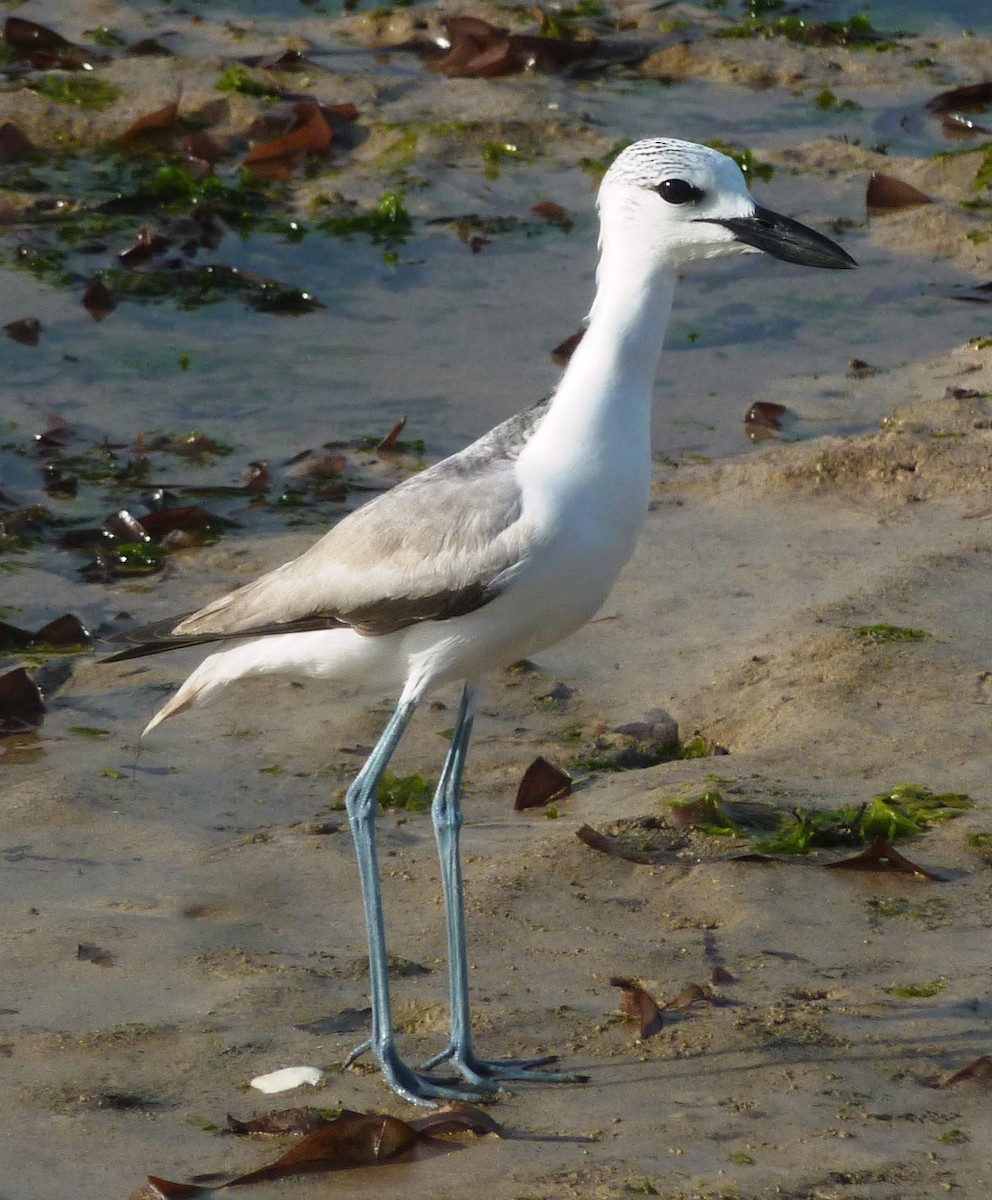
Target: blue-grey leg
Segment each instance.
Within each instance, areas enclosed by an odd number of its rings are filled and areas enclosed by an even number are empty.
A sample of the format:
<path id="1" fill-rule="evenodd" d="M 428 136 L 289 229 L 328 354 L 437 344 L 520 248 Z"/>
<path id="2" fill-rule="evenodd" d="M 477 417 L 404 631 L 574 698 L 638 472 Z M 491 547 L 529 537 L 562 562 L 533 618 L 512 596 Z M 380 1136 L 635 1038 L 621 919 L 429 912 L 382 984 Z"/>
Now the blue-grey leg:
<path id="1" fill-rule="evenodd" d="M 444 1099 L 481 1100 L 483 1095 L 426 1078 L 408 1065 L 399 1055 L 392 1023 L 387 954 L 375 833 L 375 824 L 378 802 L 378 789 L 389 762 L 415 710 L 415 702 L 398 706 L 366 762 L 347 792 L 346 804 L 358 862 L 367 931 L 372 1008 L 371 1039 L 356 1049 L 347 1061 L 352 1061 L 367 1049 L 372 1051 L 389 1085 L 404 1098 L 413 1103 L 428 1104 Z"/>
<path id="2" fill-rule="evenodd" d="M 451 1015 L 451 1038 L 447 1048 L 424 1064 L 425 1071 L 450 1060 L 466 1080 L 478 1087 L 496 1091 L 497 1086 L 493 1081 L 507 1079 L 528 1079 L 539 1082 L 578 1082 L 585 1078 L 569 1073 L 534 1071 L 534 1067 L 555 1061 L 554 1054 L 537 1058 L 493 1061 L 480 1059 L 475 1053 L 471 1028 L 463 880 L 460 855 L 460 834 L 463 818 L 460 798 L 462 779 L 480 687 L 478 681 L 469 681 L 464 688 L 448 754 L 433 802 L 432 814 L 439 855 L 446 907 Z"/>

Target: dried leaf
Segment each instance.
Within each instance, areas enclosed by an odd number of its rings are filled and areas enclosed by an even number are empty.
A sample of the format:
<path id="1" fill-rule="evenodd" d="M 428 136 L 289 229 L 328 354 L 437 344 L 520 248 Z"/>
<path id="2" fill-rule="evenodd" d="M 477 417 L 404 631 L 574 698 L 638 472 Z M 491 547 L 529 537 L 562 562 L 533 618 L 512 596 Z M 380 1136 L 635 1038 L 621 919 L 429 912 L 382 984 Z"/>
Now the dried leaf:
<path id="1" fill-rule="evenodd" d="M 963 140 L 989 134 L 992 130 L 956 113 L 943 113 L 941 117 L 941 127 L 945 137 L 949 140 Z"/>
<path id="2" fill-rule="evenodd" d="M 267 491 L 272 483 L 272 477 L 266 461 L 258 459 L 249 463 L 242 473 L 241 484 L 246 491 L 259 493 Z"/>
<path id="3" fill-rule="evenodd" d="M 654 1036 L 662 1030 L 663 1022 L 660 1009 L 650 994 L 633 979 L 621 977 L 611 977 L 610 985 L 621 989 L 621 1011 L 626 1015 L 636 1018 L 639 1022 L 639 1035 L 642 1040 Z"/>
<path id="4" fill-rule="evenodd" d="M 589 847 L 610 856 L 641 865 L 653 865 L 677 862 L 677 858 L 668 850 L 641 851 L 627 846 L 617 838 L 602 833 L 587 825 L 583 825 L 576 832 L 576 836 Z"/>
<path id="5" fill-rule="evenodd" d="M 550 357 L 556 365 L 565 366 L 584 336 L 585 329 L 581 328 L 557 345 L 551 352 Z"/>
<path id="6" fill-rule="evenodd" d="M 4 23 L 3 40 L 9 48 L 23 57 L 27 57 L 38 69 L 92 69 L 93 64 L 104 60 L 106 56 L 70 42 L 54 30 L 32 21 L 15 17 L 8 17 Z"/>
<path id="7" fill-rule="evenodd" d="M 573 222 L 565 208 L 561 205 L 552 201 L 540 201 L 532 206 L 531 212 L 542 219 L 567 231 L 572 228 Z"/>
<path id="8" fill-rule="evenodd" d="M 889 212 L 932 203 L 932 198 L 914 186 L 896 178 L 873 171 L 868 182 L 866 193 L 866 205 L 869 213 Z"/>
<path id="9" fill-rule="evenodd" d="M 171 242 L 161 235 L 153 234 L 150 225 L 141 225 L 138 230 L 131 245 L 118 253 L 118 259 L 127 266 L 134 266 L 144 262 L 156 255 L 160 255 L 170 248 Z"/>
<path id="10" fill-rule="evenodd" d="M 378 1165 L 403 1153 L 415 1144 L 419 1136 L 416 1130 L 406 1122 L 388 1115 L 347 1113 L 337 1118 L 324 1128 L 308 1136 L 271 1164 L 231 1180 L 226 1186 L 235 1186 L 317 1168 L 328 1169 Z"/>
<path id="11" fill-rule="evenodd" d="M 226 143 L 212 135 L 202 131 L 193 133 L 183 139 L 182 148 L 185 154 L 191 158 L 203 161 L 212 166 L 230 152 Z"/>
<path id="12" fill-rule="evenodd" d="M 176 99 L 163 107 L 145 115 L 134 121 L 118 138 L 118 142 L 126 148 L 131 147 L 134 142 L 141 139 L 143 135 L 171 130 L 176 122 L 180 97 L 177 95 Z"/>
<path id="13" fill-rule="evenodd" d="M 46 624 L 34 634 L 33 641 L 36 645 L 65 649 L 72 648 L 86 648 L 92 645 L 91 635 L 78 617 L 71 613 L 66 613 Z"/>
<path id="14" fill-rule="evenodd" d="M 515 811 L 544 806 L 554 801 L 568 796 L 571 792 L 572 779 L 568 773 L 550 763 L 539 755 L 525 771 L 518 788 L 514 804 Z"/>
<path id="15" fill-rule="evenodd" d="M 244 165 L 255 169 L 264 164 L 268 168 L 275 166 L 290 171 L 295 169 L 296 159 L 311 154 L 327 154 L 333 138 L 331 129 L 319 105 L 310 100 L 295 105 L 293 110 L 294 120 L 292 129 L 281 136 L 255 146 L 244 160 Z"/>
<path id="16" fill-rule="evenodd" d="M 479 18 L 469 17 L 453 17 L 443 22 L 447 40 L 446 53 L 432 62 L 432 69 L 451 77 L 499 76 L 530 70 L 550 72 L 591 55 L 597 46 L 597 41 L 566 38 L 553 39 L 528 35 L 509 35 Z"/>
<path id="17" fill-rule="evenodd" d="M 709 989 L 694 983 L 689 983 L 673 998 L 664 1004 L 664 1010 L 688 1010 L 695 1004 L 700 1003 L 708 1005 L 714 1004 L 713 997 Z"/>
<path id="18" fill-rule="evenodd" d="M 200 535 L 200 539 L 222 524 L 229 524 L 198 505 L 190 505 L 157 510 L 139 518 L 139 528 L 147 535 L 156 540 L 160 540 L 170 534 L 178 531 Z"/>
<path id="19" fill-rule="evenodd" d="M 773 402 L 757 402 L 748 409 L 744 419 L 745 433 L 753 443 L 771 439 L 781 433 L 783 419 L 789 411 L 785 405 Z"/>
<path id="20" fill-rule="evenodd" d="M 847 859 L 823 864 L 826 869 L 848 869 L 879 872 L 890 871 L 917 876 L 932 881 L 942 881 L 942 877 L 918 866 L 900 853 L 885 838 L 877 837 L 867 849 L 859 854 Z"/>
<path id="21" fill-rule="evenodd" d="M 9 122 L 4 122 L 0 127 L 0 163 L 6 163 L 20 160 L 34 151 L 34 146 L 18 127 Z"/>
<path id="22" fill-rule="evenodd" d="M 27 648 L 33 640 L 33 635 L 28 631 L 4 622 L 0 622 L 0 653 L 15 652 Z"/>
<path id="23" fill-rule="evenodd" d="M 114 309 L 117 303 L 112 291 L 100 279 L 94 278 L 88 284 L 83 295 L 82 303 L 95 321 L 99 322 L 106 318 Z"/>
<path id="24" fill-rule="evenodd" d="M 981 83 L 959 87 L 940 93 L 927 102 L 925 108 L 930 112 L 938 114 L 949 112 L 979 112 L 992 102 L 992 81 L 985 81 Z"/>
<path id="25" fill-rule="evenodd" d="M 982 1055 L 973 1060 L 964 1067 L 949 1077 L 942 1086 L 946 1087 L 955 1086 L 962 1083 L 977 1083 L 987 1087 L 992 1087 L 992 1056 Z"/>
<path id="26" fill-rule="evenodd" d="M 17 342 L 27 346 L 34 347 L 38 345 L 40 333 L 42 328 L 40 321 L 33 317 L 25 317 L 10 322 L 3 327 L 8 337 Z"/>
<path id="27" fill-rule="evenodd" d="M 426 1115 L 411 1120 L 410 1124 L 420 1135 L 436 1137 L 450 1134 L 469 1133 L 480 1135 L 494 1134 L 500 1136 L 502 1131 L 498 1122 L 482 1109 L 468 1104 L 456 1104 L 434 1110 Z"/>
<path id="28" fill-rule="evenodd" d="M 44 706 L 40 689 L 24 668 L 16 668 L 0 677 L 0 720 L 10 720 L 16 723 L 21 722 L 33 727 L 38 725 L 44 712 Z"/>
<path id="29" fill-rule="evenodd" d="M 387 452 L 393 449 L 400 435 L 403 431 L 407 423 L 407 418 L 404 416 L 396 423 L 392 429 L 375 448 L 377 452 Z"/>

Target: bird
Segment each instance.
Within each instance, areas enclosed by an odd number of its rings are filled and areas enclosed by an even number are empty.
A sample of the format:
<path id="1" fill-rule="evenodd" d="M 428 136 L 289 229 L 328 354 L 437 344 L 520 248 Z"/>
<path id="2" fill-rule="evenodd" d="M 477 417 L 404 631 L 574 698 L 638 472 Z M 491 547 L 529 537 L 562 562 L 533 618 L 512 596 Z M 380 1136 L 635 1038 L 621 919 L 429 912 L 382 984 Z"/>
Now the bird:
<path id="1" fill-rule="evenodd" d="M 716 149 L 672 138 L 650 138 L 627 145 L 608 167 L 598 191 L 599 255 L 595 293 L 583 335 L 551 396 L 504 421 L 476 441 L 348 514 L 300 556 L 188 614 L 114 636 L 128 647 L 102 660 L 110 662 L 201 644 L 220 643 L 147 724 L 144 733 L 250 677 L 275 674 L 342 681 L 398 696 L 394 711 L 345 796 L 362 893 L 369 953 L 371 1033 L 347 1061 L 370 1050 L 390 1087 L 409 1102 L 430 1106 L 453 1099 L 492 1100 L 509 1080 L 568 1082 L 585 1078 L 566 1071 L 542 1070 L 556 1058 L 485 1060 L 476 1051 L 471 1026 L 460 841 L 462 779 L 483 675 L 559 642 L 595 616 L 629 557 L 648 512 L 652 462 L 650 435 L 651 398 L 677 276 L 692 260 L 755 251 L 808 267 L 844 269 L 858 264 L 831 239 L 754 201 L 738 163 Z M 416 1069 L 400 1056 L 393 1021 L 375 829 L 378 785 L 418 705 L 440 686 L 462 683 L 458 713 L 431 809 L 441 869 L 449 960 L 450 1039 L 442 1051 Z M 447 1062 L 459 1075 L 431 1074 Z"/>

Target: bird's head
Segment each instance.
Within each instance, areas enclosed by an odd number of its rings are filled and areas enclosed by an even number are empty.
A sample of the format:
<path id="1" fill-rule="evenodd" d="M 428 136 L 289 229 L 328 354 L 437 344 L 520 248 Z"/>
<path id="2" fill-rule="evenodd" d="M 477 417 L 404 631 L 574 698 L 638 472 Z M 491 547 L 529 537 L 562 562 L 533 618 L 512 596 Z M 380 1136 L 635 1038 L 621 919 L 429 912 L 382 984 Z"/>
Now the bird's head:
<path id="1" fill-rule="evenodd" d="M 676 269 L 689 260 L 736 252 L 763 251 L 786 261 L 823 268 L 849 268 L 858 265 L 842 248 L 823 235 L 795 221 L 758 205 L 748 190 L 742 171 L 731 158 L 711 148 L 679 140 L 658 138 L 638 141 L 621 152 L 604 176 L 598 199 L 604 247 L 617 243 L 639 254 L 648 253 L 661 265 Z"/>

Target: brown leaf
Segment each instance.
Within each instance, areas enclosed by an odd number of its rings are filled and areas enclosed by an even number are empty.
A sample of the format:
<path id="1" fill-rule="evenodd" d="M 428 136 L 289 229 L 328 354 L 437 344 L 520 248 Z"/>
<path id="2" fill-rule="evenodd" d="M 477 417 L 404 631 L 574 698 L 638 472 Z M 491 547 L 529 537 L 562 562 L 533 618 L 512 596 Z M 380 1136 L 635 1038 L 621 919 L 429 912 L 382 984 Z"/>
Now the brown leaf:
<path id="1" fill-rule="evenodd" d="M 45 710 L 40 689 L 24 668 L 16 668 L 0 677 L 0 720 L 7 719 L 33 726 L 40 724 L 41 717 Z"/>
<path id="2" fill-rule="evenodd" d="M 561 366 L 565 366 L 584 336 L 585 329 L 581 328 L 556 346 L 551 352 L 550 356 L 553 362 Z"/>
<path id="3" fill-rule="evenodd" d="M 945 137 L 949 140 L 963 140 L 989 134 L 992 130 L 956 113 L 943 113 L 941 117 L 941 127 Z"/>
<path id="4" fill-rule="evenodd" d="M 757 402 L 748 409 L 744 419 L 745 433 L 753 443 L 771 439 L 781 432 L 783 419 L 789 411 L 785 405 L 773 402 Z"/>
<path id="5" fill-rule="evenodd" d="M 2 327 L 9 338 L 21 344 L 31 347 L 37 346 L 42 327 L 40 321 L 33 317 L 18 318 Z"/>
<path id="6" fill-rule="evenodd" d="M 337 475 L 348 466 L 347 456 L 321 448 L 302 451 L 288 460 L 286 476 L 291 479 L 318 479 Z"/>
<path id="7" fill-rule="evenodd" d="M 272 483 L 272 477 L 266 461 L 259 459 L 251 461 L 242 473 L 241 484 L 247 491 L 260 493 L 268 490 Z"/>
<path id="8" fill-rule="evenodd" d="M 482 1109 L 468 1104 L 454 1104 L 433 1111 L 421 1117 L 415 1118 L 410 1121 L 411 1126 L 423 1136 L 442 1136 L 450 1134 L 471 1133 L 478 1135 L 501 1135 L 502 1129 L 498 1122 Z"/>
<path id="9" fill-rule="evenodd" d="M 306 1137 L 273 1163 L 229 1181 L 225 1186 L 236 1186 L 306 1170 L 343 1168 L 377 1165 L 403 1153 L 415 1144 L 419 1136 L 413 1127 L 400 1119 L 380 1114 L 359 1114 L 349 1112 L 338 1117 L 322 1129 Z"/>
<path id="10" fill-rule="evenodd" d="M 573 222 L 565 208 L 556 202 L 546 200 L 538 202 L 531 207 L 531 212 L 542 219 L 567 231 L 572 228 Z"/>
<path id="11" fill-rule="evenodd" d="M 884 838 L 877 837 L 867 849 L 857 855 L 847 859 L 823 864 L 826 869 L 848 869 L 879 872 L 890 871 L 918 876 L 931 881 L 942 881 L 942 877 L 918 866 L 900 853 Z"/>
<path id="12" fill-rule="evenodd" d="M 83 295 L 82 303 L 95 321 L 99 322 L 106 318 L 115 308 L 117 303 L 112 291 L 99 279 L 95 278 L 90 280 Z"/>
<path id="13" fill-rule="evenodd" d="M 243 161 L 245 166 L 255 169 L 263 165 L 268 173 L 272 168 L 289 172 L 296 170 L 298 158 L 302 163 L 308 154 L 327 154 L 333 138 L 332 131 L 319 105 L 309 100 L 295 105 L 293 111 L 293 128 L 288 132 L 269 141 L 256 145 Z"/>
<path id="14" fill-rule="evenodd" d="M 6 163 L 16 161 L 25 157 L 34 151 L 34 146 L 18 127 L 9 122 L 4 122 L 0 127 L 0 163 Z"/>
<path id="15" fill-rule="evenodd" d="M 201 131 L 190 134 L 182 140 L 182 149 L 189 157 L 203 161 L 212 166 L 230 152 L 227 143 L 206 132 Z"/>
<path id="16" fill-rule="evenodd" d="M 199 505 L 191 505 L 157 510 L 147 514 L 138 519 L 138 525 L 145 534 L 157 540 L 164 538 L 168 534 L 178 531 L 203 535 L 219 524 L 220 520 Z"/>
<path id="17" fill-rule="evenodd" d="M 479 18 L 469 17 L 454 17 L 443 22 L 449 45 L 445 54 L 432 62 L 432 69 L 451 77 L 498 76 L 530 70 L 553 71 L 590 55 L 596 48 L 596 41 L 565 38 L 554 39 L 529 35 L 509 35 Z"/>
<path id="18" fill-rule="evenodd" d="M 27 648 L 33 640 L 33 635 L 28 631 L 7 623 L 0 621 L 0 653 L 15 652 Z"/>
<path id="19" fill-rule="evenodd" d="M 612 857 L 642 865 L 654 865 L 679 861 L 667 850 L 639 851 L 627 846 L 617 838 L 602 833 L 587 825 L 583 825 L 576 832 L 576 836 L 589 847 Z"/>
<path id="20" fill-rule="evenodd" d="M 639 1035 L 642 1040 L 654 1036 L 662 1030 L 663 1022 L 660 1009 L 650 994 L 633 979 L 622 977 L 611 977 L 610 985 L 621 989 L 621 1011 L 626 1015 L 639 1019 Z"/>
<path id="21" fill-rule="evenodd" d="M 979 112 L 992 102 L 992 81 L 985 81 L 981 83 L 959 87 L 940 93 L 927 102 L 925 108 L 929 111 L 937 114 L 956 111 Z"/>
<path id="22" fill-rule="evenodd" d="M 689 1010 L 694 1004 L 701 1003 L 709 1005 L 713 1003 L 713 997 L 709 989 L 694 983 L 689 983 L 673 998 L 664 1004 L 664 1010 Z"/>
<path id="23" fill-rule="evenodd" d="M 153 234 L 150 225 L 141 225 L 138 230 L 131 245 L 118 253 L 118 259 L 127 266 L 136 266 L 155 256 L 163 253 L 171 246 L 171 242 L 162 235 Z"/>
<path id="24" fill-rule="evenodd" d="M 518 788 L 514 804 L 515 811 L 544 806 L 554 801 L 568 796 L 571 792 L 572 779 L 568 773 L 550 763 L 539 755 L 525 771 Z"/>
<path id="25" fill-rule="evenodd" d="M 71 613 L 66 613 L 46 624 L 33 635 L 33 643 L 63 649 L 79 647 L 89 647 L 92 643 L 91 635 L 78 617 Z"/>
<path id="26" fill-rule="evenodd" d="M 32 21 L 15 17 L 8 17 L 4 24 L 3 39 L 7 46 L 21 56 L 29 58 L 33 65 L 41 69 L 59 68 L 64 69 L 90 69 L 93 63 L 102 61 L 106 56 L 70 42 L 54 30 Z"/>
<path id="27" fill-rule="evenodd" d="M 912 185 L 896 178 L 873 171 L 868 182 L 866 193 L 866 205 L 870 214 L 898 210 L 932 203 L 932 198 Z"/>
<path id="28" fill-rule="evenodd" d="M 359 110 L 353 102 L 343 102 L 338 104 L 328 105 L 321 105 L 322 112 L 330 124 L 337 120 L 343 123 L 353 123 L 358 120 Z"/>
<path id="29" fill-rule="evenodd" d="M 946 1087 L 955 1086 L 962 1083 L 977 1083 L 987 1087 L 992 1087 L 992 1056 L 982 1055 L 973 1060 L 946 1080 L 942 1086 Z"/>
<path id="30" fill-rule="evenodd" d="M 391 430 L 378 444 L 374 449 L 378 452 L 387 452 L 393 449 L 400 435 L 403 431 L 407 423 L 407 418 L 404 416 L 397 422 Z"/>
<path id="31" fill-rule="evenodd" d="M 177 95 L 175 100 L 161 108 L 147 114 L 135 120 L 118 138 L 118 142 L 126 148 L 130 147 L 136 140 L 140 140 L 143 135 L 171 130 L 176 122 L 180 97 Z"/>

